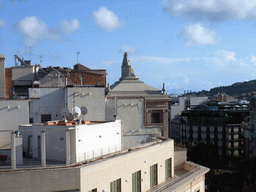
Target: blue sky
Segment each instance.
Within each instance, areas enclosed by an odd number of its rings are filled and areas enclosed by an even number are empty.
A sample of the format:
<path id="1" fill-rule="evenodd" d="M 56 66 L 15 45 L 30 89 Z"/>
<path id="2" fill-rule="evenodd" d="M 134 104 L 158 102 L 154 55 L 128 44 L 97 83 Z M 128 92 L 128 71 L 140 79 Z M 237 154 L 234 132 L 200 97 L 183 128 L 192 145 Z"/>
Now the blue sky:
<path id="1" fill-rule="evenodd" d="M 42 67 L 53 66 L 73 67 L 77 62 L 77 52 L 79 52 L 79 63 L 93 69 L 107 69 L 107 82 L 112 84 L 120 78 L 122 60 L 124 51 L 129 52 L 129 58 L 135 73 L 142 81 L 155 87 L 161 89 L 162 83 L 166 83 L 167 93 L 181 93 L 185 90 L 199 91 L 203 89 L 208 90 L 213 87 L 228 85 L 238 82 L 256 79 L 256 0 L 234 0 L 230 1 L 222 0 L 210 0 L 206 1 L 198 0 L 146 0 L 137 1 L 107 0 L 70 0 L 0 0 L 0 54 L 6 55 L 6 67 L 14 66 L 14 54 L 30 60 L 30 46 L 32 64 L 38 64 L 42 58 Z"/>

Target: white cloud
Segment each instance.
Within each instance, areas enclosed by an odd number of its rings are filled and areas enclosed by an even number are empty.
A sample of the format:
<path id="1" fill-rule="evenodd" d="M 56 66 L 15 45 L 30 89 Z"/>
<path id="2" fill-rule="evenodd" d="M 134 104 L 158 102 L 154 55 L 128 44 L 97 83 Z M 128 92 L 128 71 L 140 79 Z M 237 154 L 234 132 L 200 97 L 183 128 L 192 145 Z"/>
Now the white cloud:
<path id="1" fill-rule="evenodd" d="M 27 17 L 24 19 L 20 21 L 19 21 L 17 26 L 19 31 L 23 34 L 25 44 L 29 46 L 34 44 L 35 43 L 40 40 L 48 37 L 48 30 L 47 26 L 43 21 L 37 20 L 38 19 L 34 16 L 32 17 Z"/>
<path id="2" fill-rule="evenodd" d="M 231 52 L 224 50 L 219 50 L 214 52 L 215 57 L 213 58 L 215 61 L 215 63 L 221 66 L 223 66 L 232 62 L 233 63 L 237 63 L 238 61 L 236 57 L 235 56 L 235 52 Z"/>
<path id="3" fill-rule="evenodd" d="M 205 46 L 215 44 L 219 41 L 215 39 L 216 35 L 216 32 L 203 26 L 201 23 L 196 23 L 198 24 L 192 24 L 185 27 L 183 31 L 179 34 L 179 37 L 183 39 L 185 42 L 186 46 Z"/>
<path id="4" fill-rule="evenodd" d="M 251 63 L 256 64 L 256 57 L 253 55 L 252 54 L 250 61 Z"/>
<path id="5" fill-rule="evenodd" d="M 6 24 L 6 22 L 2 19 L 0 19 L 0 27 L 4 27 Z"/>
<path id="6" fill-rule="evenodd" d="M 205 1 L 199 0 L 162 0 L 162 6 L 165 12 L 169 14 L 171 18 L 182 19 L 191 19 L 195 21 L 207 21 L 213 23 L 225 21 L 230 20 L 249 20 L 255 22 L 256 16 L 256 0 L 234 0 L 230 1 L 226 0 L 209 0 Z"/>
<path id="7" fill-rule="evenodd" d="M 216 51 L 211 53 L 207 53 L 208 57 L 202 56 L 203 57 L 184 58 L 172 58 L 153 56 L 142 56 L 130 58 L 131 62 L 136 64 L 138 62 L 147 64 L 152 65 L 169 65 L 174 64 L 176 69 L 178 67 L 183 68 L 184 68 L 184 65 L 188 66 L 195 68 L 195 65 L 199 67 L 203 67 L 207 69 L 207 70 L 213 66 L 219 65 L 217 66 L 222 67 L 235 64 L 239 66 L 243 67 L 242 62 L 246 63 L 248 59 L 247 60 L 237 59 L 235 54 L 237 53 L 233 52 L 232 52 L 224 50 L 218 50 Z M 105 61 L 101 63 L 103 64 L 111 64 L 123 62 L 120 60 L 115 60 L 113 61 Z M 170 79 L 170 75 L 168 75 L 169 77 Z M 256 56 L 255 59 L 256 61 Z"/>
<path id="8" fill-rule="evenodd" d="M 112 31 L 116 30 L 120 28 L 124 25 L 124 23 L 123 21 L 119 21 L 118 17 L 116 16 L 114 12 L 109 10 L 105 7 L 101 7 L 98 11 L 93 12 L 93 19 L 96 25 L 100 28 L 107 31 Z"/>
<path id="9" fill-rule="evenodd" d="M 147 62 L 151 61 L 149 62 L 153 62 L 168 64 L 179 62 L 188 62 L 197 58 L 167 58 L 163 57 L 151 56 L 142 56 L 136 59 L 141 60 L 146 60 Z"/>
<path id="10" fill-rule="evenodd" d="M 60 39 L 64 34 L 73 32 L 79 29 L 79 22 L 77 19 L 73 19 L 70 23 L 66 20 L 62 21 L 62 25 L 61 27 L 53 28 L 51 29 L 47 27 L 47 24 L 42 21 L 37 19 L 35 16 L 30 16 L 32 17 L 27 17 L 17 23 L 17 28 L 19 32 L 23 35 L 24 43 L 25 45 L 30 46 L 31 46 L 39 41 L 46 39 L 53 39 L 51 40 Z"/>
<path id="11" fill-rule="evenodd" d="M 119 51 L 119 52 L 123 53 L 126 52 L 131 53 L 135 53 L 136 51 L 136 47 L 128 46 L 124 46 L 120 48 Z"/>
<path id="12" fill-rule="evenodd" d="M 221 57 L 222 60 L 226 62 L 237 61 L 236 57 L 235 56 L 235 52 L 231 52 L 224 50 L 220 50 L 216 51 L 213 53 L 219 57 Z"/>
<path id="13" fill-rule="evenodd" d="M 78 30 L 79 28 L 80 30 L 80 23 L 78 19 L 72 19 L 71 22 L 66 21 L 68 20 L 63 20 L 61 23 L 61 27 L 64 32 L 67 33 L 71 33 Z"/>

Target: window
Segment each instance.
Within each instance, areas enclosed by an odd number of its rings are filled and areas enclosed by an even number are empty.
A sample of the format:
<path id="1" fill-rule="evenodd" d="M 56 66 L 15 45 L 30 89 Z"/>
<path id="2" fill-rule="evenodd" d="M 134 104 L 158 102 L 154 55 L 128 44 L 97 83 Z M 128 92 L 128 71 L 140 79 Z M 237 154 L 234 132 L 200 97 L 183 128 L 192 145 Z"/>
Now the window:
<path id="1" fill-rule="evenodd" d="M 43 114 L 45 115 L 41 115 L 41 123 L 45 123 L 46 122 L 51 121 L 51 114 Z"/>
<path id="2" fill-rule="evenodd" d="M 161 114 L 159 112 L 156 112 L 152 113 L 152 123 L 161 123 Z"/>
<path id="3" fill-rule="evenodd" d="M 97 192 L 97 188 L 93 189 L 87 192 Z"/>
<path id="4" fill-rule="evenodd" d="M 158 184 L 158 175 L 157 164 L 153 164 L 155 165 L 150 166 L 150 187 L 154 187 L 153 186 Z"/>
<path id="5" fill-rule="evenodd" d="M 132 174 L 132 191 L 135 192 L 141 192 L 141 171 L 138 171 Z"/>
<path id="6" fill-rule="evenodd" d="M 29 118 L 29 122 L 30 124 L 34 123 L 33 118 Z"/>
<path id="7" fill-rule="evenodd" d="M 121 179 L 122 178 L 118 179 L 110 183 L 110 192 L 121 192 Z"/>
<path id="8" fill-rule="evenodd" d="M 168 158 L 170 159 L 165 160 L 165 175 L 166 179 L 173 177 L 172 176 L 172 158 Z"/>

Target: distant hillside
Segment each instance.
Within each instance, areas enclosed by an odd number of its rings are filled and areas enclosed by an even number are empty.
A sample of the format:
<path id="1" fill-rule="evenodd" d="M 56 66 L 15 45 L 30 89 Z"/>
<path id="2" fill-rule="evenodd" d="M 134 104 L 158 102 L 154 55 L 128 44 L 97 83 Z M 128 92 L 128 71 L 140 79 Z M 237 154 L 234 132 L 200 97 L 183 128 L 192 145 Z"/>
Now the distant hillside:
<path id="1" fill-rule="evenodd" d="M 224 93 L 224 92 L 228 95 L 239 95 L 249 93 L 252 91 L 256 91 L 256 80 L 250 80 L 252 81 L 238 82 L 237 82 L 229 86 L 222 86 L 213 88 L 208 91 L 203 90 L 197 93 L 197 94 L 212 95 L 220 93 Z"/>

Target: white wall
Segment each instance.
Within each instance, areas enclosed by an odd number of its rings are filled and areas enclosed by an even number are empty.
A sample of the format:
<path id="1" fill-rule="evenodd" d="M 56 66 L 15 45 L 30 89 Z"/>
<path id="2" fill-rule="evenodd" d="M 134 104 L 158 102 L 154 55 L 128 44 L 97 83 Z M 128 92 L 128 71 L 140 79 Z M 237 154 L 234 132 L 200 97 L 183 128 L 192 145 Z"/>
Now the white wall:
<path id="1" fill-rule="evenodd" d="M 52 121 L 53 120 L 59 120 L 63 119 L 61 112 L 65 105 L 65 92 L 64 88 L 29 88 L 29 98 L 31 99 L 30 104 L 30 118 L 33 118 L 35 124 L 36 123 L 41 123 L 41 115 L 44 114 L 51 114 Z"/>
<path id="2" fill-rule="evenodd" d="M 71 132 L 75 132 L 75 134 L 71 134 L 71 140 L 76 140 L 75 145 L 76 145 L 75 150 L 75 154 L 71 150 L 72 155 L 71 156 L 71 162 L 77 161 L 75 162 L 83 161 L 87 159 L 117 151 L 121 151 L 121 121 L 119 120 L 114 121 L 116 122 L 110 122 L 94 124 L 90 124 L 86 125 L 86 124 L 76 126 L 76 128 L 75 129 L 71 129 Z"/>
<path id="3" fill-rule="evenodd" d="M 158 128 L 154 127 L 149 128 L 145 128 L 144 123 L 144 100 L 141 98 L 134 98 L 130 99 L 120 98 L 114 99 L 116 98 L 108 98 L 106 101 L 106 119 L 108 120 L 112 120 L 114 119 L 113 115 L 117 115 L 117 119 L 120 119 L 122 122 L 122 149 L 126 149 L 145 142 L 148 140 L 148 134 L 157 134 L 155 135 L 161 136 L 161 129 L 159 126 Z"/>
<path id="4" fill-rule="evenodd" d="M 34 118 L 34 123 L 41 123 L 41 114 L 51 114 L 52 120 L 59 120 L 63 119 L 61 111 L 65 106 L 65 100 L 67 100 L 67 107 L 72 114 L 72 108 L 75 106 L 81 107 L 82 106 L 86 106 L 89 112 L 85 116 L 80 119 L 83 119 L 93 121 L 105 121 L 105 97 L 104 99 L 105 89 L 103 88 L 87 87 L 83 87 L 79 88 L 76 87 L 72 88 L 67 88 L 67 97 L 65 97 L 65 92 L 66 92 L 65 88 L 29 88 L 29 98 L 31 98 L 30 107 L 30 118 Z"/>
<path id="5" fill-rule="evenodd" d="M 1 191 L 6 192 L 16 192 L 25 191 L 23 192 L 31 191 L 35 192 L 44 191 L 78 191 L 85 192 L 97 188 L 98 192 L 104 189 L 108 192 L 110 191 L 110 183 L 116 179 L 121 178 L 121 185 L 122 191 L 127 192 L 132 191 L 132 173 L 141 170 L 142 186 L 142 192 L 149 190 L 150 186 L 150 166 L 158 163 L 158 184 L 165 182 L 165 159 L 174 158 L 173 149 L 173 140 L 162 142 L 146 147 L 115 156 L 100 160 L 90 163 L 75 167 L 32 170 L 24 170 L 8 172 L 0 172 L 0 181 Z M 173 169 L 171 173 L 174 173 Z"/>
<path id="6" fill-rule="evenodd" d="M 68 106 L 67 106 L 70 112 L 71 112 L 73 107 L 76 106 L 80 107 L 82 106 L 86 106 L 88 110 L 88 112 L 84 117 L 85 120 L 96 121 L 105 121 L 105 88 L 101 87 L 75 87 L 71 88 L 67 88 L 67 96 Z"/>
<path id="7" fill-rule="evenodd" d="M 128 192 L 132 191 L 132 173 L 136 172 L 141 170 L 141 191 L 146 191 L 150 189 L 150 166 L 157 164 L 158 172 L 158 184 L 165 182 L 165 160 L 170 158 L 174 158 L 173 145 L 173 140 L 168 140 L 170 141 L 161 142 L 151 146 L 139 149 L 113 157 L 101 160 L 96 161 L 95 163 L 86 165 L 81 168 L 81 176 L 80 191 L 88 191 L 97 188 L 98 191 L 105 189 L 106 192 L 110 192 L 110 183 L 120 178 L 121 178 L 121 191 Z M 172 161 L 172 168 L 174 167 L 174 161 Z M 172 175 L 174 174 L 174 169 L 172 169 Z"/>
<path id="8" fill-rule="evenodd" d="M 185 110 L 186 101 L 190 101 L 190 105 L 199 105 L 204 102 L 209 98 L 207 97 L 179 97 L 178 100 L 179 98 L 179 103 L 177 104 L 171 105 L 170 116 L 171 114 L 171 120 L 173 119 L 183 111 Z"/>
<path id="9" fill-rule="evenodd" d="M 112 98 L 108 98 L 106 101 L 106 120 L 114 120 L 114 115 L 117 115 L 117 118 L 122 120 L 123 124 L 123 130 L 126 131 L 130 131 L 136 129 L 140 129 L 144 128 L 144 100 L 135 98 L 133 99 L 129 99 L 115 98 L 117 99 Z"/>
<path id="10" fill-rule="evenodd" d="M 60 168 L 52 169 L 30 170 L 25 170 L 5 172 L 0 172 L 0 180 L 1 192 L 40 192 L 45 191 L 43 192 L 62 191 L 75 191 L 79 191 L 80 175 L 80 169 L 75 167 L 76 168 L 66 168 L 58 169 Z"/>
<path id="11" fill-rule="evenodd" d="M 21 66 L 16 66 L 18 67 L 12 67 L 12 80 L 29 80 L 34 81 L 35 77 L 35 73 L 37 69 L 36 70 L 35 66 L 29 66 L 25 67 Z"/>
<path id="12" fill-rule="evenodd" d="M 12 130 L 18 130 L 19 128 L 19 124 L 24 124 L 29 122 L 29 105 L 28 100 L 0 100 L 0 150 L 7 149 L 11 149 L 11 138 L 10 134 Z"/>
<path id="13" fill-rule="evenodd" d="M 66 161 L 66 130 L 70 128 L 71 136 L 71 161 L 72 163 L 86 160 L 84 155 L 87 153 L 87 159 L 92 158 L 93 152 L 94 150 L 94 156 L 100 156 L 101 152 L 105 154 L 121 150 L 121 122 L 122 121 L 118 120 L 114 122 L 109 122 L 93 124 L 88 124 L 90 125 L 83 124 L 71 126 L 49 125 L 36 124 L 30 125 L 20 125 L 21 134 L 23 138 L 23 149 L 27 154 L 28 148 L 28 137 L 31 136 L 31 143 L 33 158 L 38 158 L 39 147 L 38 142 L 38 136 L 40 136 L 42 130 L 45 130 L 46 146 L 46 159 L 51 160 Z"/>
<path id="14" fill-rule="evenodd" d="M 41 136 L 41 131 L 45 129 L 46 145 L 46 159 L 49 160 L 65 161 L 66 153 L 66 144 L 65 131 L 68 127 L 64 126 L 50 125 L 38 125 L 34 124 L 32 125 L 20 125 L 21 134 L 23 139 L 23 149 L 27 154 L 28 148 L 28 137 L 31 136 L 31 147 L 32 157 L 34 158 L 38 158 L 38 153 L 40 153 L 41 152 L 37 149 L 41 145 L 38 145 L 38 136 Z"/>

